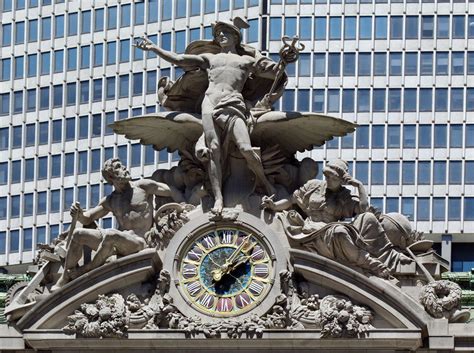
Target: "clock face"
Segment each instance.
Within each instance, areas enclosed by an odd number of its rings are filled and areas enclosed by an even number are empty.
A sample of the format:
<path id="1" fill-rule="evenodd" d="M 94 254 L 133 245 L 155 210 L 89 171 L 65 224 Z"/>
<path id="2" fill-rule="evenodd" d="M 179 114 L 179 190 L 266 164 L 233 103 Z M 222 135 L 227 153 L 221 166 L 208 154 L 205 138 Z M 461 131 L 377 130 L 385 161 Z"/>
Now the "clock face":
<path id="1" fill-rule="evenodd" d="M 196 310 L 209 316 L 220 317 L 236 316 L 247 312 L 259 304 L 269 292 L 273 284 L 274 269 L 273 271 L 274 259 L 269 248 L 261 237 L 244 229 L 231 227 L 226 227 L 201 233 L 190 242 L 184 246 L 178 261 L 178 289 L 185 298 Z"/>

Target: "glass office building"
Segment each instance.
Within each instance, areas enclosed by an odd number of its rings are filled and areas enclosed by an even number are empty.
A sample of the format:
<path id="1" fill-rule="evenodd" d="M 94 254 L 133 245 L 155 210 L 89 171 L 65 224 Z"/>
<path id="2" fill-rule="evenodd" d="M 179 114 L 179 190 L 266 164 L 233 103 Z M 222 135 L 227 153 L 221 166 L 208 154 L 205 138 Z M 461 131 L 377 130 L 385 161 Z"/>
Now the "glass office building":
<path id="1" fill-rule="evenodd" d="M 129 165 L 133 177 L 150 176 L 155 169 L 170 167 L 177 157 L 113 134 L 107 125 L 116 120 L 159 110 L 156 92 L 157 81 L 163 76 L 178 77 L 182 71 L 151 54 L 133 48 L 134 41 L 145 34 L 164 48 L 182 53 L 189 42 L 202 38 L 211 38 L 211 22 L 240 16 L 247 18 L 252 28 L 244 31 L 243 39 L 277 61 L 282 35 L 298 35 L 305 46 L 298 63 L 288 66 L 289 83 L 277 109 L 324 113 L 352 121 L 360 125 L 355 134 L 333 140 L 309 154 L 322 165 L 325 161 L 340 157 L 348 161 L 354 176 L 366 184 L 372 204 L 385 212 L 399 211 L 409 216 L 416 228 L 438 242 L 443 239 L 443 255 L 452 259 L 454 271 L 474 267 L 473 246 L 474 236 L 474 87 L 470 80 L 474 79 L 474 3 L 466 0 L 391 0 L 282 0 L 278 1 L 232 0 L 57 1 L 49 0 L 2 0 L 0 4 L 0 151 L 0 266 L 33 261 L 35 244 L 48 242 L 69 226 L 69 205 L 76 200 L 85 208 L 95 205 L 111 188 L 102 181 L 100 171 L 103 161 L 116 155 Z M 100 221 L 104 228 L 114 225 L 111 217 Z"/>

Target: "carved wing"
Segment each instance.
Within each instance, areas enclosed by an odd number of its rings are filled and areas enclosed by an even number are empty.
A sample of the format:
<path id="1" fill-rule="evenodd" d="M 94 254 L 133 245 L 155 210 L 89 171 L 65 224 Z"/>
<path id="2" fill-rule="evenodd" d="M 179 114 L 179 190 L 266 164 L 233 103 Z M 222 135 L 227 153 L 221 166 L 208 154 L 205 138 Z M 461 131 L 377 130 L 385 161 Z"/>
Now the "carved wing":
<path id="1" fill-rule="evenodd" d="M 302 152 L 324 144 L 327 141 L 332 139 L 336 136 L 343 136 L 354 131 L 357 126 L 356 124 L 341 119 L 319 114 L 292 112 L 283 112 L 273 111 L 264 114 L 259 117 L 251 134 L 252 144 L 260 147 L 278 145 L 283 153 L 287 155 L 292 155 L 297 151 Z"/>
<path id="2" fill-rule="evenodd" d="M 158 112 L 146 115 L 130 118 L 125 120 L 117 121 L 109 126 L 115 131 L 115 133 L 123 135 L 129 139 L 139 139 L 141 144 L 148 145 L 152 145 L 157 150 L 161 150 L 165 148 L 170 152 L 178 151 L 190 151 L 203 132 L 200 115 L 180 112 Z"/>

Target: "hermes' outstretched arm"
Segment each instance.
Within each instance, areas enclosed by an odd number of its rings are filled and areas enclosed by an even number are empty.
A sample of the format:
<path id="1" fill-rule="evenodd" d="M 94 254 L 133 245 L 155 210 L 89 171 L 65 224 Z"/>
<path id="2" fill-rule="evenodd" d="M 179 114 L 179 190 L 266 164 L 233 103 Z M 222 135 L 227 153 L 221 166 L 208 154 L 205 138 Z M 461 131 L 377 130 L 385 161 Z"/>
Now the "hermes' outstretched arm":
<path id="1" fill-rule="evenodd" d="M 169 51 L 163 49 L 159 47 L 147 38 L 143 38 L 142 40 L 135 44 L 136 47 L 146 51 L 151 51 L 155 52 L 158 56 L 174 65 L 181 66 L 195 66 L 204 69 L 208 68 L 208 61 L 204 57 L 199 55 L 185 54 L 179 54 Z"/>

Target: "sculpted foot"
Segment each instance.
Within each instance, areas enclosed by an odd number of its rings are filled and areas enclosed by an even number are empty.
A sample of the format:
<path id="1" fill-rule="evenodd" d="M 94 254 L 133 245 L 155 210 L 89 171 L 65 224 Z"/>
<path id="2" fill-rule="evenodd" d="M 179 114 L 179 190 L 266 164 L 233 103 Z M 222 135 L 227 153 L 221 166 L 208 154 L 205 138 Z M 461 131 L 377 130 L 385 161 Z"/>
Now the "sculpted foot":
<path id="1" fill-rule="evenodd" d="M 217 215 L 218 215 L 222 214 L 223 208 L 223 199 L 216 199 L 215 202 L 214 206 L 211 211 Z"/>
<path id="2" fill-rule="evenodd" d="M 54 286 L 52 286 L 50 290 L 53 292 L 61 288 L 70 281 L 70 280 L 69 276 L 65 273 L 63 273 Z"/>

